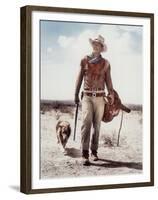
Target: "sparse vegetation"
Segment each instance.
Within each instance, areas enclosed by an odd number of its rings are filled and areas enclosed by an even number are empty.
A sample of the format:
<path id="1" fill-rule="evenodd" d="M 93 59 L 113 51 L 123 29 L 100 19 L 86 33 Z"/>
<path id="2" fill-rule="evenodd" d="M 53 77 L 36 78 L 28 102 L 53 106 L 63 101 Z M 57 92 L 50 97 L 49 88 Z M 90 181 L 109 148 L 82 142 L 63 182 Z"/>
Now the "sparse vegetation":
<path id="1" fill-rule="evenodd" d="M 96 163 L 92 163 L 90 167 L 86 168 L 82 166 L 81 161 L 80 145 L 81 139 L 80 135 L 81 123 L 81 108 L 79 108 L 76 135 L 76 140 L 73 142 L 74 117 L 75 111 L 75 104 L 69 105 L 68 106 L 68 102 L 64 103 L 60 102 L 42 102 L 41 105 L 41 163 L 41 178 L 66 177 L 71 177 L 107 175 L 115 175 L 137 173 L 141 173 L 142 171 L 140 166 L 142 161 L 142 112 L 139 106 L 135 106 L 130 114 L 125 113 L 120 138 L 120 145 L 121 146 L 117 147 L 117 139 L 120 122 L 120 116 L 117 116 L 112 122 L 108 123 L 102 123 L 101 127 L 98 153 L 100 160 Z M 56 131 L 55 129 L 57 121 L 62 119 L 68 121 L 71 125 L 72 133 L 68 142 L 67 147 L 69 153 L 65 157 L 59 149 L 56 138 Z M 135 167 L 128 167 L 133 166 Z"/>

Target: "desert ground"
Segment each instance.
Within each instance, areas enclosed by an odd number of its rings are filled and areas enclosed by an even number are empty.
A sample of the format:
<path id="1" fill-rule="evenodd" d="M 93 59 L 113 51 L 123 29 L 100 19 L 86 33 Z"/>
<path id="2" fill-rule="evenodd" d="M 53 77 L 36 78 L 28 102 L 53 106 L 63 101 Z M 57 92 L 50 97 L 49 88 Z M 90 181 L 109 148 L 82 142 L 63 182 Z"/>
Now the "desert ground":
<path id="1" fill-rule="evenodd" d="M 120 135 L 120 139 L 119 146 L 117 146 L 117 141 L 119 126 L 120 128 L 121 112 L 111 123 L 106 123 L 102 122 L 101 127 L 98 152 L 99 160 L 94 162 L 90 160 L 91 163 L 90 166 L 83 166 L 81 161 L 80 140 L 81 116 L 81 108 L 79 108 L 78 119 L 77 123 L 76 138 L 73 142 L 74 119 L 75 111 L 75 106 L 69 106 L 61 105 L 55 108 L 49 106 L 41 109 L 41 122 L 40 145 L 40 179 L 46 179 L 68 177 L 80 177 L 89 176 L 110 175 L 135 174 L 142 173 L 142 110 L 132 110 L 131 113 L 123 113 L 123 123 Z M 56 131 L 56 125 L 59 120 L 64 120 L 68 121 L 71 125 L 72 132 L 66 147 L 67 151 L 67 155 L 64 155 L 59 144 L 57 144 Z"/>

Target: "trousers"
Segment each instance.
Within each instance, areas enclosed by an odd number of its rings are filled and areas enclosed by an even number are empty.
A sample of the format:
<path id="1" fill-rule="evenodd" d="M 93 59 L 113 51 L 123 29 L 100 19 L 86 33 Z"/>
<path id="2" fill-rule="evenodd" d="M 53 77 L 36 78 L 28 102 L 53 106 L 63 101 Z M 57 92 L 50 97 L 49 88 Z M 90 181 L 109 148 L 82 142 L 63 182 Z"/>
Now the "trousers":
<path id="1" fill-rule="evenodd" d="M 82 116 L 81 135 L 81 147 L 82 151 L 89 151 L 89 147 L 91 150 L 92 151 L 97 151 L 99 142 L 99 136 L 101 121 L 103 116 L 105 103 L 104 97 L 101 96 L 101 97 L 88 96 L 84 95 L 82 101 Z M 91 128 L 93 129 L 91 135 Z"/>

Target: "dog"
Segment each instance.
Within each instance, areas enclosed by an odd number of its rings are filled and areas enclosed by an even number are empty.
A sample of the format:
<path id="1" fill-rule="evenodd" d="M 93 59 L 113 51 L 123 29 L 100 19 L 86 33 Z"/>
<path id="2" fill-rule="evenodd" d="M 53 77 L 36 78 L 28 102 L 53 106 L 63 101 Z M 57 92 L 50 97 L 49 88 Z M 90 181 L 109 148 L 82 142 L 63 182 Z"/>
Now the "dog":
<path id="1" fill-rule="evenodd" d="M 71 134 L 71 130 L 70 123 L 66 121 L 59 121 L 56 126 L 57 142 L 59 145 L 60 143 L 64 154 L 68 153 L 66 152 L 66 148 L 65 148 L 69 138 Z"/>

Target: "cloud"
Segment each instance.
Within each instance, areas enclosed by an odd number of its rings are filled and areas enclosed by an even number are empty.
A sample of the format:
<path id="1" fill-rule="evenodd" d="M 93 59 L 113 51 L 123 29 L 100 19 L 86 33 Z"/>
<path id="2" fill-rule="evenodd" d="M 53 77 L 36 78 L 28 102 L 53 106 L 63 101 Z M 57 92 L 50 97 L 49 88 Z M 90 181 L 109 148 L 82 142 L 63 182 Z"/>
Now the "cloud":
<path id="1" fill-rule="evenodd" d="M 105 37 L 105 41 L 108 47 L 108 52 L 103 54 L 103 57 L 107 58 L 111 64 L 111 72 L 114 86 L 120 94 L 124 102 L 131 103 L 142 103 L 142 51 L 137 51 L 132 45 L 137 42 L 139 46 L 142 43 L 141 38 L 142 29 L 134 27 L 113 25 L 103 25 L 98 28 L 93 30 L 87 29 L 82 30 L 79 34 L 74 36 L 73 34 L 69 36 L 63 35 L 59 35 L 57 40 L 58 46 L 55 50 L 56 50 L 54 56 L 52 56 L 42 68 L 43 69 L 42 74 L 42 98 L 57 99 L 61 98 L 64 99 L 74 99 L 74 93 L 75 83 L 77 75 L 79 69 L 80 61 L 85 55 L 90 54 L 92 50 L 91 46 L 89 42 L 89 38 L 96 38 L 99 34 Z M 53 49 L 47 48 L 47 52 L 53 52 Z"/>
<path id="2" fill-rule="evenodd" d="M 72 37 L 68 37 L 61 35 L 60 37 L 59 35 L 58 41 L 59 45 L 64 48 L 71 46 L 75 41 L 76 40 Z"/>
<path id="3" fill-rule="evenodd" d="M 143 33 L 141 32 L 142 30 L 142 26 L 122 26 L 124 25 L 120 26 L 122 25 L 118 26 L 118 28 L 121 30 L 119 31 L 125 32 L 129 32 L 134 33 L 132 32 L 139 34 Z"/>
<path id="4" fill-rule="evenodd" d="M 48 47 L 47 50 L 47 52 L 48 54 L 53 52 L 53 51 L 52 47 Z"/>

